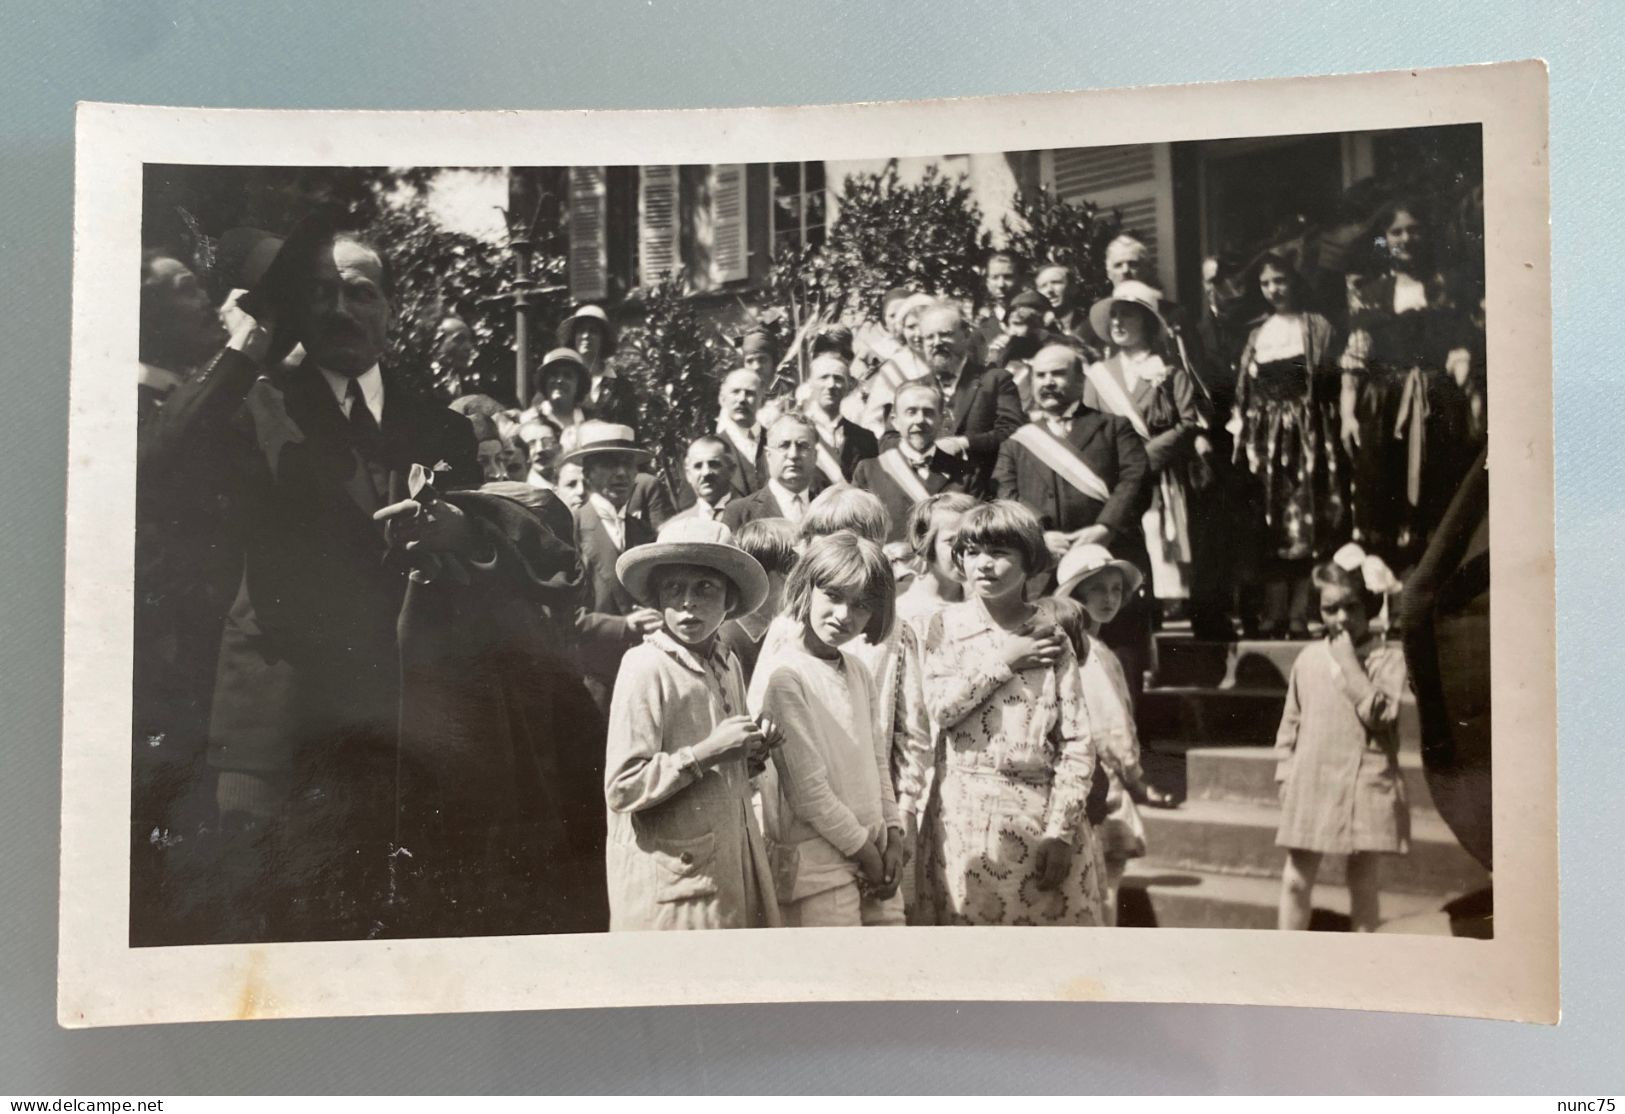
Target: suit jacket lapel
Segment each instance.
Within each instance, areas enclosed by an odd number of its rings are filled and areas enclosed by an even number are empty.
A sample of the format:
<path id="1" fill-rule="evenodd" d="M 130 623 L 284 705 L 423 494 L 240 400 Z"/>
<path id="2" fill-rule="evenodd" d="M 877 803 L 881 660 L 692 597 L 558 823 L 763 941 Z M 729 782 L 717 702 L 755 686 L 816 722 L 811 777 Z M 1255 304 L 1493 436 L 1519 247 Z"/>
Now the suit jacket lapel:
<path id="1" fill-rule="evenodd" d="M 313 453 L 338 458 L 349 465 L 339 485 L 345 496 L 365 516 L 369 525 L 381 533 L 382 525 L 373 526 L 371 515 L 382 506 L 382 495 L 375 486 L 365 460 L 354 445 L 352 432 L 343 412 L 319 371 L 311 367 L 295 369 L 282 384 L 286 410 L 293 423 L 303 434 Z"/>

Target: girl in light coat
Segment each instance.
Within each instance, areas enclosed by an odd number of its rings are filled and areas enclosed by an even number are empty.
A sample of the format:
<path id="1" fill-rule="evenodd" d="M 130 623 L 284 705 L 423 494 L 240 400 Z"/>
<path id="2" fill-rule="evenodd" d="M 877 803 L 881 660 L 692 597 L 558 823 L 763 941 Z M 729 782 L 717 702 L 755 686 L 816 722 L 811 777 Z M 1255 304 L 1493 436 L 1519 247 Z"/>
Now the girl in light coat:
<path id="1" fill-rule="evenodd" d="M 764 761 L 772 725 L 760 725 L 747 714 L 743 680 L 737 659 L 718 641 L 717 632 L 724 619 L 756 610 L 769 586 L 760 564 L 730 542 L 729 530 L 721 524 L 691 517 L 670 522 L 655 542 L 631 548 L 618 558 L 616 574 L 639 604 L 660 609 L 665 625 L 623 656 L 610 707 L 605 784 L 609 826 L 606 859 L 612 931 L 766 927 L 780 924 L 765 845 L 752 806 L 751 771 Z"/>

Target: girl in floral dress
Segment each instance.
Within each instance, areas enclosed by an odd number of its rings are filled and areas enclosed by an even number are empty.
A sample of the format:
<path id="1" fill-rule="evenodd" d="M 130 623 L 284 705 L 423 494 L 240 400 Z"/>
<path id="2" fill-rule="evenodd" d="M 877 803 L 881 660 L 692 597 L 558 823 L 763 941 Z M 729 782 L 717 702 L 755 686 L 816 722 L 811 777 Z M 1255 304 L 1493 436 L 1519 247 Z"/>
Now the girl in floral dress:
<path id="1" fill-rule="evenodd" d="M 1263 520 L 1253 530 L 1263 539 L 1261 635 L 1305 636 L 1310 616 L 1309 573 L 1313 561 L 1326 558 L 1348 535 L 1347 466 L 1340 449 L 1340 379 L 1337 337 L 1328 319 L 1301 306 L 1301 282 L 1287 259 L 1270 253 L 1258 265 L 1258 286 L 1272 312 L 1253 328 L 1241 353 L 1236 391 L 1234 460 L 1254 478 L 1254 503 Z"/>
<path id="2" fill-rule="evenodd" d="M 1050 610 L 1024 600 L 1025 579 L 1047 567 L 1049 558 L 1038 519 L 1021 504 L 1001 500 L 969 510 L 961 519 L 954 548 L 969 596 L 929 619 L 920 646 L 926 708 L 939 733 L 936 786 L 938 803 L 926 840 L 927 870 L 936 923 L 984 925 L 1101 925 L 1103 863 L 1084 809 L 1096 758 L 1075 655 Z"/>

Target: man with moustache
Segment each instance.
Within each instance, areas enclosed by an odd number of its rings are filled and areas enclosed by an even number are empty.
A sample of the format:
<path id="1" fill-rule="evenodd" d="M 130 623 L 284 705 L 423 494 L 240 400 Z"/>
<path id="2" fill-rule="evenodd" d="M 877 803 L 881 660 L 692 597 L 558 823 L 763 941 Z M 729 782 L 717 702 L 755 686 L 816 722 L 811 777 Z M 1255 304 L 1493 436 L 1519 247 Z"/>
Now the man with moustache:
<path id="1" fill-rule="evenodd" d="M 946 404 L 941 423 L 936 449 L 962 460 L 961 482 L 967 492 L 980 498 L 990 497 L 993 489 L 992 472 L 1000 447 L 1025 421 L 1017 388 L 1008 370 L 984 368 L 973 355 L 973 341 L 958 308 L 951 305 L 937 305 L 923 312 L 920 321 L 922 345 L 933 376 Z"/>
<path id="2" fill-rule="evenodd" d="M 751 495 L 733 500 L 722 511 L 721 520 L 735 532 L 745 523 L 762 518 L 777 517 L 798 524 L 809 506 L 814 477 L 818 435 L 811 421 L 801 413 L 792 411 L 780 416 L 765 432 L 763 458 L 766 480 L 763 486 Z"/>
<path id="3" fill-rule="evenodd" d="M 694 501 L 685 509 L 677 513 L 673 518 L 701 518 L 707 520 L 720 520 L 722 512 L 735 495 L 730 482 L 731 460 L 726 442 L 717 435 L 705 434 L 692 441 L 685 452 L 684 472 Z"/>
<path id="4" fill-rule="evenodd" d="M 735 496 L 742 497 L 757 491 L 764 482 L 761 459 L 764 431 L 757 419 L 763 388 L 763 380 L 760 374 L 747 367 L 734 370 L 723 379 L 719 391 L 719 414 L 715 430 L 726 446 L 728 457 L 730 489 Z"/>
<path id="5" fill-rule="evenodd" d="M 809 394 L 802 410 L 818 435 L 815 463 L 825 482 L 831 484 L 849 482 L 859 461 L 878 456 L 879 447 L 875 434 L 842 415 L 842 404 L 853 387 L 848 358 L 836 351 L 824 351 L 812 358 L 808 375 Z"/>
<path id="6" fill-rule="evenodd" d="M 877 496 L 887 509 L 891 526 L 887 541 L 904 541 L 910 510 L 932 494 L 963 491 L 957 480 L 965 464 L 961 459 L 937 449 L 936 434 L 942 411 L 942 392 L 932 381 L 918 380 L 904 384 L 896 393 L 893 419 L 902 438 L 875 458 L 860 462 L 854 472 L 853 483 Z"/>
<path id="7" fill-rule="evenodd" d="M 378 248 L 317 218 L 296 226 L 257 286 L 238 303 L 248 313 L 276 317 L 270 361 L 300 343 L 307 354 L 300 366 L 280 369 L 255 381 L 220 439 L 215 465 L 231 487 L 237 534 L 244 547 L 243 575 L 222 636 L 210 728 L 210 759 L 221 826 L 231 844 L 225 912 L 240 919 L 223 929 L 228 940 L 351 938 L 400 928 L 391 912 L 389 847 L 397 820 L 402 687 L 397 632 L 410 571 L 397 555 L 409 532 L 418 552 L 459 555 L 477 579 L 503 575 L 496 539 L 452 502 L 428 512 L 404 499 L 411 465 L 433 468 L 440 489 L 478 485 L 474 433 L 466 418 L 410 390 L 382 361 L 393 316 L 393 288 L 388 264 Z"/>
<path id="8" fill-rule="evenodd" d="M 1044 528 L 1046 546 L 1057 561 L 1076 544 L 1099 544 L 1140 567 L 1149 581 L 1149 561 L 1140 522 L 1151 497 L 1151 474 L 1142 439 L 1127 418 L 1087 409 L 1082 403 L 1085 380 L 1080 356 L 1071 346 L 1057 343 L 1045 346 L 1033 357 L 1031 378 L 1036 406 L 1035 420 L 1002 445 L 994 474 L 997 497 L 1018 500 L 1037 514 Z M 1137 695 L 1149 656 L 1150 612 L 1144 596 L 1126 602 L 1118 617 L 1104 628 L 1101 636 L 1121 657 L 1132 689 Z"/>

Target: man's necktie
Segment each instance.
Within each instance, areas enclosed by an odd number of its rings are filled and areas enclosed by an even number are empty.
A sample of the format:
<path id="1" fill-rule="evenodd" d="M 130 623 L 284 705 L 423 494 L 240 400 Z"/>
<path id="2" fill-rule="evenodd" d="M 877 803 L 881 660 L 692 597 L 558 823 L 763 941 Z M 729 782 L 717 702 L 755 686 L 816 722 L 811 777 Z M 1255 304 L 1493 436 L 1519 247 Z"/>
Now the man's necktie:
<path id="1" fill-rule="evenodd" d="M 359 443 L 370 448 L 377 440 L 380 433 L 379 426 L 366 402 L 362 388 L 357 380 L 351 378 L 346 389 L 346 394 L 349 404 L 348 422 Z"/>

